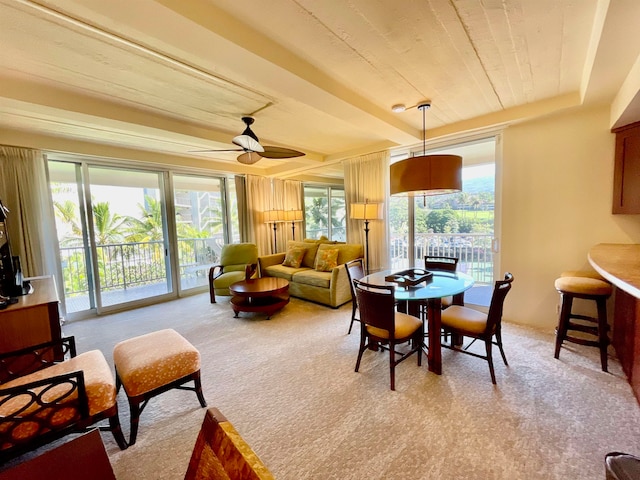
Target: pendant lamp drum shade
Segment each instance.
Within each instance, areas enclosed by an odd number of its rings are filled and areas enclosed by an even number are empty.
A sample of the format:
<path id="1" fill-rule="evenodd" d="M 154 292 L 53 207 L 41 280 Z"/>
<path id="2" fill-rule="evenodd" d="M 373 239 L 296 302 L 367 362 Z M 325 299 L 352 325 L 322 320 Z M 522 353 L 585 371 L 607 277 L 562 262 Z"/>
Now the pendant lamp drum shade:
<path id="1" fill-rule="evenodd" d="M 398 196 L 430 196 L 458 192 L 462 190 L 462 180 L 461 176 L 462 164 L 462 157 L 457 155 L 443 154 L 439 155 L 425 155 L 413 157 L 390 165 L 390 194 Z"/>

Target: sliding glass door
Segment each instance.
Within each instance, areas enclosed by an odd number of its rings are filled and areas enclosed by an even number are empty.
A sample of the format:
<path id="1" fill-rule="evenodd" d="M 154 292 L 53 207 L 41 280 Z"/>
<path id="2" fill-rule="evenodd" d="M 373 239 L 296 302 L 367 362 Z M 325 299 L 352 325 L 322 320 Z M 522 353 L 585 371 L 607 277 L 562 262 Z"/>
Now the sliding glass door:
<path id="1" fill-rule="evenodd" d="M 208 285 L 208 269 L 219 262 L 221 250 L 227 236 L 225 231 L 226 225 L 224 221 L 224 199 L 223 180 L 219 178 L 204 177 L 191 175 L 173 175 L 173 185 L 180 281 L 180 290 L 187 290 L 201 286 Z"/>
<path id="2" fill-rule="evenodd" d="M 95 309 L 98 313 L 134 303 L 147 303 L 151 298 L 170 294 L 174 291 L 169 254 L 167 219 L 163 173 L 158 172 L 88 165 L 81 163 L 49 161 L 49 171 L 60 250 L 67 313 L 75 313 Z"/>
<path id="3" fill-rule="evenodd" d="M 162 174 L 158 172 L 139 171 L 107 167 L 89 166 L 88 171 L 91 210 L 92 214 L 89 229 L 91 235 L 98 290 L 98 311 L 103 307 L 110 307 L 167 294 L 173 291 L 170 271 L 169 250 Z"/>

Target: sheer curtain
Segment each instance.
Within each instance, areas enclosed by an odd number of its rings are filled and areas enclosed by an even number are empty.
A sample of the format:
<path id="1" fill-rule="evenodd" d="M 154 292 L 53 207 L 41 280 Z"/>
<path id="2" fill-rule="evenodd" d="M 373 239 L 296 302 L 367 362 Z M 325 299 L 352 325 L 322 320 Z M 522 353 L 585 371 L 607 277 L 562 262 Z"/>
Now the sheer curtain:
<path id="1" fill-rule="evenodd" d="M 238 212 L 238 221 L 240 242 L 249 242 L 249 231 L 250 233 L 249 221 L 247 213 L 247 204 L 246 181 L 245 177 L 237 174 L 234 178 Z"/>
<path id="2" fill-rule="evenodd" d="M 265 255 L 272 252 L 272 243 L 273 233 L 271 229 L 272 225 L 263 223 L 263 212 L 274 208 L 273 203 L 271 184 L 271 180 L 265 177 L 250 175 L 246 175 L 247 219 L 248 241 L 252 242 L 256 244 L 260 255 Z"/>
<path id="3" fill-rule="evenodd" d="M 13 256 L 20 256 L 23 274 L 27 277 L 45 275 L 54 275 L 59 297 L 62 303 L 64 299 L 62 280 L 59 264 L 53 207 L 50 200 L 46 169 L 46 160 L 41 151 L 8 146 L 0 146 L 0 199 L 10 211 L 7 220 L 8 232 Z"/>
<path id="4" fill-rule="evenodd" d="M 382 151 L 350 159 L 343 161 L 344 175 L 345 201 L 348 213 L 347 224 L 347 238 L 349 242 L 365 244 L 364 220 L 350 220 L 350 204 L 355 203 L 361 203 L 366 201 L 370 203 L 384 203 L 384 219 L 369 221 L 369 269 L 373 272 L 381 269 L 388 268 L 388 203 L 385 198 L 389 187 L 389 167 L 390 155 L 389 151 Z"/>

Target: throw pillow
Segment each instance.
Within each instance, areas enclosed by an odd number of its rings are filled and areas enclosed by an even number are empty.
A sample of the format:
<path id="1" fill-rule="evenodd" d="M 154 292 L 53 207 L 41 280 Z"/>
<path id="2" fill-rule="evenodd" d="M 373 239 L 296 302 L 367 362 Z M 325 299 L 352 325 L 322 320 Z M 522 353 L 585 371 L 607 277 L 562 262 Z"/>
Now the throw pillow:
<path id="1" fill-rule="evenodd" d="M 315 266 L 316 271 L 330 271 L 337 266 L 337 262 L 339 250 L 337 249 L 325 249 L 317 252 L 316 268 Z"/>
<path id="2" fill-rule="evenodd" d="M 305 248 L 293 247 L 294 248 L 289 248 L 287 252 L 284 260 L 282 265 L 295 268 L 299 268 L 304 257 L 306 250 Z"/>

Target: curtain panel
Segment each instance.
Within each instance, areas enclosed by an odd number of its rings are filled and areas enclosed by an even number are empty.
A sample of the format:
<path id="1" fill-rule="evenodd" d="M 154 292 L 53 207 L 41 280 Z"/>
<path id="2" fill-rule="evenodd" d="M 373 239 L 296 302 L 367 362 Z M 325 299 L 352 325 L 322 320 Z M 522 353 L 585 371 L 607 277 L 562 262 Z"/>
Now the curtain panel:
<path id="1" fill-rule="evenodd" d="M 358 243 L 365 244 L 364 221 L 351 219 L 350 207 L 352 203 L 384 203 L 384 218 L 380 220 L 370 220 L 369 225 L 369 268 L 372 272 L 389 267 L 388 253 L 388 204 L 386 200 L 389 189 L 389 173 L 390 151 L 382 151 L 348 159 L 343 162 L 344 176 L 345 201 L 348 213 L 347 226 L 347 241 L 351 243 Z"/>
<path id="2" fill-rule="evenodd" d="M 8 146 L 0 146 L 0 199 L 10 211 L 7 220 L 8 233 L 13 255 L 20 257 L 23 274 L 27 277 L 46 275 L 54 275 L 63 312 L 64 306 L 63 284 L 59 266 L 54 211 L 50 200 L 45 157 L 41 151 Z"/>

